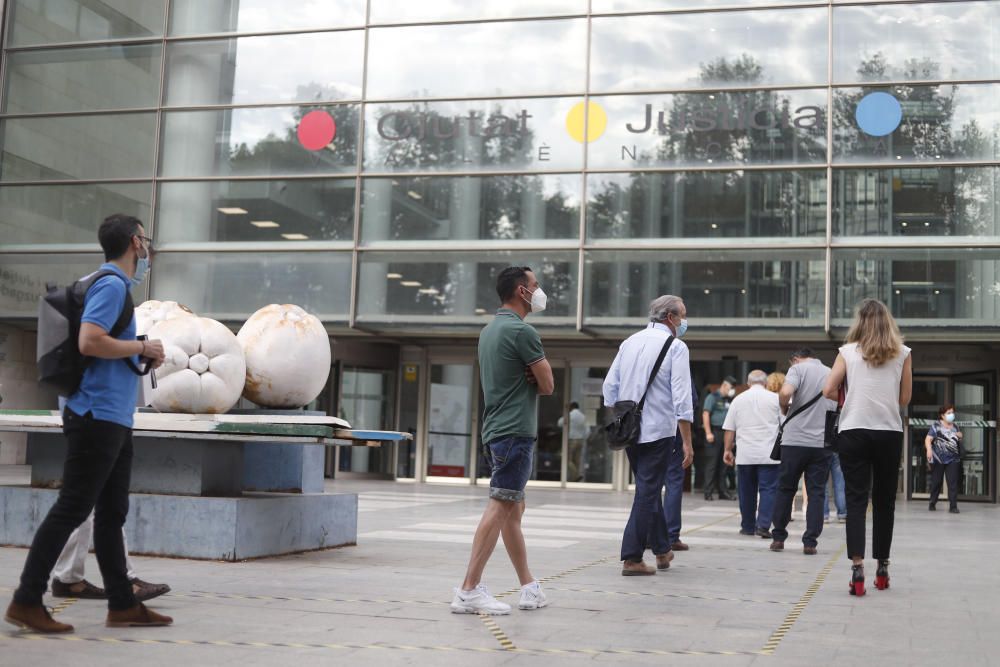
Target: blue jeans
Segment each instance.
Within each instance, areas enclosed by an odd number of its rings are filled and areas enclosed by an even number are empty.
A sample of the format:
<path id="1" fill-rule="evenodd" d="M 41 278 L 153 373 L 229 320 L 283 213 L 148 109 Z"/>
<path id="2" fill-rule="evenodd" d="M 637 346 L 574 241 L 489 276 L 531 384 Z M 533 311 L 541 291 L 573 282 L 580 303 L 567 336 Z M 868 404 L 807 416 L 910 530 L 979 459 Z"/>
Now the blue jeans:
<path id="1" fill-rule="evenodd" d="M 631 512 L 623 536 L 620 560 L 638 562 L 642 560 L 647 544 L 655 555 L 670 553 L 671 548 L 667 538 L 667 529 L 661 492 L 667 468 L 669 452 L 675 441 L 674 436 L 628 447 L 626 451 L 635 479 L 636 488 Z"/>
<path id="2" fill-rule="evenodd" d="M 845 518 L 847 514 L 845 484 L 844 476 L 841 467 L 839 457 L 836 453 L 832 454 L 831 477 L 833 488 L 833 496 L 835 503 L 838 518 Z M 824 519 L 829 518 L 829 502 L 824 502 Z"/>
<path id="3" fill-rule="evenodd" d="M 664 478 L 665 494 L 663 510 L 667 528 L 668 541 L 671 545 L 680 540 L 680 535 L 682 528 L 682 516 L 681 518 L 684 479 L 685 472 L 683 466 L 683 440 L 679 437 L 675 437 L 673 444 L 668 447 L 667 467 Z"/>
<path id="4" fill-rule="evenodd" d="M 533 459 L 532 452 L 535 439 L 530 437 L 506 436 L 494 440 L 486 444 L 484 453 L 491 467 L 490 498 L 501 501 L 518 502 L 524 500 L 525 495 L 524 490 L 531 473 Z"/>
<path id="5" fill-rule="evenodd" d="M 737 465 L 739 507 L 741 514 L 741 529 L 745 532 L 750 533 L 756 530 L 766 530 L 770 528 L 778 477 L 779 466 L 775 464 L 759 464 L 757 465 Z M 761 498 L 758 507 L 758 490 Z"/>

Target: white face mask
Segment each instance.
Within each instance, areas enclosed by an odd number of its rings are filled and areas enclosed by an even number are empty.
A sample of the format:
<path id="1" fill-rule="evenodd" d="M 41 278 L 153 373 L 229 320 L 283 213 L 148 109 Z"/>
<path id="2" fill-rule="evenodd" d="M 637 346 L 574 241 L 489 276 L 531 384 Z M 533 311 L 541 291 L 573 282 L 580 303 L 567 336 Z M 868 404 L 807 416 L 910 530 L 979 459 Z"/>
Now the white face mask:
<path id="1" fill-rule="evenodd" d="M 537 313 L 545 310 L 547 303 L 547 296 L 543 290 L 539 286 L 531 295 L 530 301 L 527 299 L 524 300 L 529 302 L 531 307 L 531 312 Z"/>
<path id="2" fill-rule="evenodd" d="M 736 394 L 735 389 L 731 388 L 730 388 L 727 393 L 728 398 L 733 398 Z"/>

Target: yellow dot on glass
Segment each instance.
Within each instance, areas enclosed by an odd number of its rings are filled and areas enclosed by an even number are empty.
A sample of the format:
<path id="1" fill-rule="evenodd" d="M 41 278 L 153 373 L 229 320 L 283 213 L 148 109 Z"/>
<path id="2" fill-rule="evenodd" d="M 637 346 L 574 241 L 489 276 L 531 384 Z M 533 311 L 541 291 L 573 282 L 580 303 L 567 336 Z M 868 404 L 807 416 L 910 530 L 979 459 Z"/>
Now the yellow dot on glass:
<path id="1" fill-rule="evenodd" d="M 588 103 L 580 102 L 571 109 L 566 118 L 566 129 L 570 136 L 578 142 L 583 143 L 585 138 L 588 142 L 592 142 L 601 137 L 607 126 L 607 115 L 603 108 L 594 101 Z M 585 108 L 589 109 L 586 120 L 587 129 L 585 133 Z"/>

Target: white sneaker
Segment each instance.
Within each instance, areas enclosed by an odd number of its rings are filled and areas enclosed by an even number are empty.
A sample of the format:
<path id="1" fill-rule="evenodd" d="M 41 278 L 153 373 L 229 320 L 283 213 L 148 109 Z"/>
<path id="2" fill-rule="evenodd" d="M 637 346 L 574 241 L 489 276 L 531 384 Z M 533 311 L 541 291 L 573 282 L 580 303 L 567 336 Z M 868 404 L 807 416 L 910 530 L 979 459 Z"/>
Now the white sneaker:
<path id="1" fill-rule="evenodd" d="M 489 615 L 506 615 L 511 613 L 511 606 L 498 600 L 490 594 L 485 585 L 480 584 L 472 591 L 464 591 L 456 588 L 454 597 L 450 606 L 452 613 L 461 613 L 474 614 L 481 613 Z"/>
<path id="2" fill-rule="evenodd" d="M 538 582 L 534 582 L 522 587 L 519 601 L 518 608 L 522 610 L 527 610 L 538 609 L 547 606 L 548 602 L 545 594 Z"/>

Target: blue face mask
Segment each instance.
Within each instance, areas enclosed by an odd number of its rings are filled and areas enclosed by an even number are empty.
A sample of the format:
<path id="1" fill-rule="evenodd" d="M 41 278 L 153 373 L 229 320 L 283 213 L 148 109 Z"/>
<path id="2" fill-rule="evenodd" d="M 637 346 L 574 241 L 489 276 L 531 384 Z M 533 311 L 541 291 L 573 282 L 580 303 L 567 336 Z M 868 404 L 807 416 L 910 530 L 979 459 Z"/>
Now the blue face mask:
<path id="1" fill-rule="evenodd" d="M 676 334 L 675 334 L 677 338 L 682 338 L 688 329 L 688 322 L 686 319 L 682 319 L 676 329 Z"/>
<path id="2" fill-rule="evenodd" d="M 147 250 L 147 256 L 143 258 L 138 258 L 134 275 L 131 279 L 131 284 L 135 287 L 140 285 L 143 281 L 149 269 L 149 254 Z"/>

